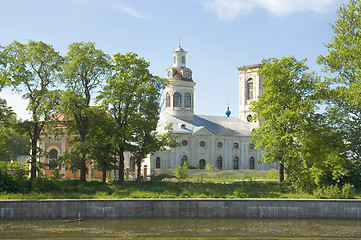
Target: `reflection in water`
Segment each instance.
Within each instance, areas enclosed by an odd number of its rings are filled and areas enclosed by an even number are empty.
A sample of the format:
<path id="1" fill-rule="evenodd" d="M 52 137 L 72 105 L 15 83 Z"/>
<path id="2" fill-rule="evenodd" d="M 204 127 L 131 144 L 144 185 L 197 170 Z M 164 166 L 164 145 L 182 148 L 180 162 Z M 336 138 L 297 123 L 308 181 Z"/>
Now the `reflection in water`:
<path id="1" fill-rule="evenodd" d="M 64 239 L 99 238 L 117 238 L 121 239 L 132 238 L 198 238 L 242 238 L 246 239 L 251 238 L 263 239 L 276 238 L 297 238 L 348 239 L 352 238 L 357 239 L 361 239 L 361 221 L 355 220 L 291 220 L 269 219 L 257 220 L 259 219 L 121 219 L 111 220 L 90 220 L 76 221 L 54 220 L 47 221 L 43 220 L 33 221 L 0 221 L 0 239 L 37 239 L 60 238 Z"/>

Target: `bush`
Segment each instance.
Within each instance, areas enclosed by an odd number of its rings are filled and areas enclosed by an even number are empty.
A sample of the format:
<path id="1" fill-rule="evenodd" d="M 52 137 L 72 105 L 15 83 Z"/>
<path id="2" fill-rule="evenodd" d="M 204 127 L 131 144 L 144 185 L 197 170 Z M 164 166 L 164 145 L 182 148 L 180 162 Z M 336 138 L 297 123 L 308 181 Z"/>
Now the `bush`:
<path id="1" fill-rule="evenodd" d="M 212 165 L 208 163 L 205 168 L 205 170 L 212 170 Z"/>
<path id="2" fill-rule="evenodd" d="M 341 188 L 337 185 L 332 185 L 318 188 L 313 191 L 313 195 L 317 198 L 326 199 L 347 199 L 354 198 L 355 193 L 355 189 L 354 185 L 348 184 L 344 184 Z"/>
<path id="3" fill-rule="evenodd" d="M 175 167 L 174 176 L 175 177 L 179 179 L 184 179 L 188 178 L 188 164 L 186 162 L 182 165 L 184 166 L 178 166 L 176 163 Z"/>
<path id="4" fill-rule="evenodd" d="M 27 171 L 24 170 L 22 165 L 20 163 L 16 162 L 11 163 L 9 162 L 0 162 L 0 192 L 24 192 L 29 189 L 28 188 L 28 183 L 26 175 L 27 175 Z"/>

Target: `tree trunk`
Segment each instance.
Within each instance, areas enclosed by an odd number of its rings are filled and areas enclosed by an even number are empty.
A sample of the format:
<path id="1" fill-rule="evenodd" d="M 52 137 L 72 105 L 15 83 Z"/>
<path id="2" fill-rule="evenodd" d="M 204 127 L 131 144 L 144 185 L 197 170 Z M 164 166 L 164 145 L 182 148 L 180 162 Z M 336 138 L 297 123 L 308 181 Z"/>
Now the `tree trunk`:
<path id="1" fill-rule="evenodd" d="M 279 170 L 278 174 L 279 178 L 279 182 L 283 182 L 284 180 L 284 164 L 283 163 L 279 163 Z"/>
<path id="2" fill-rule="evenodd" d="M 31 172 L 30 179 L 32 180 L 36 178 L 37 166 L 37 155 L 38 151 L 37 147 L 37 143 L 39 139 L 39 135 L 38 130 L 39 132 L 39 127 L 37 123 L 34 123 L 33 128 L 34 126 L 31 142 Z"/>
<path id="3" fill-rule="evenodd" d="M 80 164 L 80 181 L 82 182 L 86 182 L 86 155 L 83 151 L 82 158 Z M 81 138 L 81 140 L 82 146 L 85 142 L 86 135 L 81 133 L 80 132 Z"/>
<path id="4" fill-rule="evenodd" d="M 86 155 L 83 155 L 80 163 L 80 181 L 82 182 L 86 182 Z"/>
<path id="5" fill-rule="evenodd" d="M 143 153 L 142 155 L 141 153 L 137 160 L 137 180 L 138 182 L 141 181 L 141 165 L 143 157 Z"/>
<path id="6" fill-rule="evenodd" d="M 120 147 L 118 151 L 119 155 L 119 169 L 118 173 L 119 175 L 119 179 L 120 183 L 123 183 L 124 181 L 124 148 L 122 147 Z"/>
<path id="7" fill-rule="evenodd" d="M 107 171 L 103 171 L 102 182 L 105 183 L 106 183 L 106 177 Z"/>

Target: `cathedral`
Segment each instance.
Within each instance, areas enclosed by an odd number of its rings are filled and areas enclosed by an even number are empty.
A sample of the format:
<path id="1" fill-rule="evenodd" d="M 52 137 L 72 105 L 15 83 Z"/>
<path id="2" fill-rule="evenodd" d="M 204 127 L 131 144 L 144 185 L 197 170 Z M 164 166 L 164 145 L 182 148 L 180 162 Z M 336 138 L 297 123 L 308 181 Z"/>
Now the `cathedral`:
<path id="1" fill-rule="evenodd" d="M 230 112 L 228 108 L 225 116 L 218 116 L 198 115 L 194 114 L 194 107 L 195 103 L 194 90 L 195 83 L 192 77 L 192 71 L 186 65 L 186 52 L 179 46 L 173 53 L 173 66 L 167 69 L 166 75 L 167 75 L 168 84 L 165 88 L 165 110 L 161 114 L 157 129 L 158 134 L 164 133 L 164 128 L 171 123 L 172 127 L 172 132 L 178 136 L 177 141 L 181 142 L 178 148 L 171 148 L 165 151 L 152 153 L 149 157 L 150 168 L 152 173 L 157 169 L 164 168 L 174 168 L 176 165 L 181 166 L 185 162 L 192 167 L 203 169 L 207 166 L 214 169 L 225 170 L 254 169 L 267 169 L 274 168 L 274 166 L 262 162 L 261 154 L 249 143 L 252 129 L 258 126 L 258 123 L 251 123 L 252 113 L 250 110 L 250 102 L 257 98 L 258 94 L 262 92 L 262 77 L 257 74 L 261 66 L 260 64 L 245 66 L 237 68 L 239 72 L 240 106 L 239 107 L 239 118 L 230 117 Z"/>
<path id="2" fill-rule="evenodd" d="M 258 126 L 258 123 L 251 122 L 252 114 L 250 110 L 250 104 L 262 91 L 262 77 L 257 73 L 261 66 L 260 64 L 238 67 L 239 77 L 240 100 L 239 105 L 239 118 L 231 117 L 229 107 L 226 112 L 226 116 L 218 116 L 198 115 L 194 114 L 195 97 L 194 88 L 196 84 L 193 79 L 191 69 L 186 66 L 186 53 L 179 44 L 178 48 L 172 52 L 173 56 L 173 66 L 167 69 L 166 73 L 168 84 L 165 88 L 165 109 L 160 115 L 157 128 L 159 134 L 165 133 L 165 127 L 171 124 L 172 128 L 171 133 L 176 134 L 180 146 L 163 151 L 151 153 L 142 163 L 142 175 L 152 175 L 156 169 L 167 168 L 175 168 L 175 165 L 181 166 L 186 162 L 191 167 L 202 169 L 208 168 L 224 170 L 258 169 L 267 170 L 276 166 L 264 163 L 260 153 L 249 143 L 252 129 Z M 63 135 L 43 134 L 39 147 L 49 154 L 38 159 L 41 163 L 45 163 L 45 176 L 52 176 L 57 164 L 57 159 L 69 150 L 69 137 L 65 130 Z M 125 171 L 127 176 L 136 174 L 136 167 L 135 158 L 129 153 L 125 153 Z M 79 178 L 79 171 L 73 172 L 63 166 L 59 173 L 66 178 Z M 86 177 L 101 178 L 102 173 L 94 169 L 92 165 L 88 165 L 89 171 Z M 116 177 L 118 172 L 112 172 L 109 177 Z"/>

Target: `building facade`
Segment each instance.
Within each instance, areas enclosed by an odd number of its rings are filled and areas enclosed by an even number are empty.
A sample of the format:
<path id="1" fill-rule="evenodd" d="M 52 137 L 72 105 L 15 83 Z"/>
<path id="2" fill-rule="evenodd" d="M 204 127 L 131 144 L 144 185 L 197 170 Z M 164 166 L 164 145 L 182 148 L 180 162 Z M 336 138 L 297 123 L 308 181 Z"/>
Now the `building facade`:
<path id="1" fill-rule="evenodd" d="M 165 90 L 165 110 L 161 114 L 157 129 L 158 133 L 164 133 L 164 128 L 172 123 L 172 133 L 177 135 L 181 147 L 171 148 L 165 151 L 153 153 L 149 156 L 149 160 L 152 172 L 160 168 L 174 168 L 176 164 L 179 166 L 186 162 L 190 166 L 203 169 L 208 165 L 215 169 L 223 170 L 254 169 L 267 169 L 274 168 L 274 165 L 266 164 L 262 162 L 261 154 L 249 143 L 252 129 L 259 125 L 250 121 L 252 114 L 249 107 L 250 102 L 256 99 L 259 93 L 263 92 L 262 85 L 262 77 L 257 74 L 261 66 L 260 64 L 245 66 L 237 68 L 239 72 L 240 98 L 239 118 L 232 118 L 226 113 L 228 117 L 199 115 L 194 114 L 194 87 L 196 83 L 193 81 L 192 72 L 186 65 L 186 52 L 179 46 L 173 53 L 173 67 L 167 69 L 167 78 L 169 83 Z"/>

